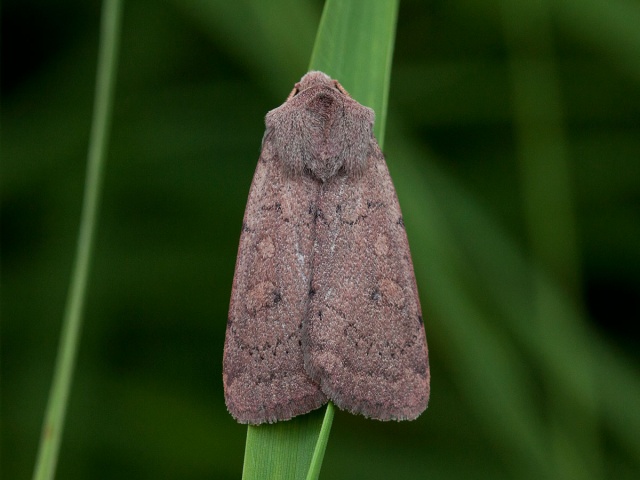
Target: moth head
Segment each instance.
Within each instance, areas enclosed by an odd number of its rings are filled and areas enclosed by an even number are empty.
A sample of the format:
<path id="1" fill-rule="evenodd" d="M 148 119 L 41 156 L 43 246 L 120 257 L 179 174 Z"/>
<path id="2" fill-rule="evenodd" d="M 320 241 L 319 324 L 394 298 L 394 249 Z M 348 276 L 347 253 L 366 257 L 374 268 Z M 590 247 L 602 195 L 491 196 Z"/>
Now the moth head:
<path id="1" fill-rule="evenodd" d="M 288 96 L 287 101 L 291 99 L 300 93 L 311 88 L 322 87 L 337 91 L 344 95 L 349 96 L 348 92 L 342 87 L 338 81 L 331 78 L 323 72 L 317 71 L 310 71 L 302 77 L 300 81 L 296 83 L 292 91 Z"/>

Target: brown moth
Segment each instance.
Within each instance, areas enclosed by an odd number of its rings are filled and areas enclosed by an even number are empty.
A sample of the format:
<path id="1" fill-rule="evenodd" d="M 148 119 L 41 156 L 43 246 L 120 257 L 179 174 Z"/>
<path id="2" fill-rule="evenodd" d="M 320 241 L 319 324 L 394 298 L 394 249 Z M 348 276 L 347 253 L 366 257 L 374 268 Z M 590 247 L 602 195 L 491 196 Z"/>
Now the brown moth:
<path id="1" fill-rule="evenodd" d="M 223 359 L 223 376 L 226 404 L 233 417 L 241 423 L 257 424 L 286 420 L 320 407 L 329 400 L 342 409 L 379 420 L 413 420 L 427 408 L 430 378 L 426 340 L 411 258 L 400 207 L 382 152 L 373 135 L 374 112 L 353 100 L 342 86 L 322 72 L 308 72 L 295 87 L 283 105 L 267 113 L 261 154 L 251 187 L 242 228 L 232 292 Z"/>

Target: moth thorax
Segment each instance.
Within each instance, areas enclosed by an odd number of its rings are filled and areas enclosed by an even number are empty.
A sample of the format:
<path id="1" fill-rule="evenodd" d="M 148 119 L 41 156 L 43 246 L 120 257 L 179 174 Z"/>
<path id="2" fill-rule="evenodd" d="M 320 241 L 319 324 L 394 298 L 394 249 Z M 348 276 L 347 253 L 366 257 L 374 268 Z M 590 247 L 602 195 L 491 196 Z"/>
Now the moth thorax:
<path id="1" fill-rule="evenodd" d="M 307 91 L 295 96 L 282 106 L 268 113 L 266 119 L 267 127 L 270 132 L 271 145 L 285 170 L 289 175 L 310 175 L 324 183 L 336 175 L 357 175 L 363 172 L 373 151 L 373 137 L 372 132 L 373 114 L 371 110 L 349 101 L 344 95 L 336 90 L 323 88 L 316 91 Z"/>
<path id="2" fill-rule="evenodd" d="M 302 129 L 303 143 L 304 147 L 303 161 L 305 170 L 310 172 L 318 179 L 325 181 L 335 175 L 344 166 L 346 149 L 344 131 L 344 114 L 342 102 L 333 95 L 321 91 L 308 100 L 306 106 Z"/>

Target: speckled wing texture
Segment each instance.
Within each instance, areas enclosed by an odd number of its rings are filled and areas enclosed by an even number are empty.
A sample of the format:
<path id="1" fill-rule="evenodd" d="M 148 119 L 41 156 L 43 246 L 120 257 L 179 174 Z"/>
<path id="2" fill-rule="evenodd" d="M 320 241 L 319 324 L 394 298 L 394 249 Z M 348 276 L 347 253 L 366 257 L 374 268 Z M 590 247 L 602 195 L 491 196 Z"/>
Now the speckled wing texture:
<path id="1" fill-rule="evenodd" d="M 261 154 L 251 187 L 242 228 L 232 292 L 223 360 L 223 379 L 227 408 L 238 422 L 256 424 L 286 420 L 315 409 L 326 403 L 326 397 L 305 372 L 300 334 L 307 307 L 308 287 L 310 279 L 314 221 L 313 208 L 321 184 L 307 176 L 289 177 L 280 166 L 280 160 L 272 146 L 270 130 L 266 131 Z"/>
<path id="2" fill-rule="evenodd" d="M 414 274 L 403 219 L 386 163 L 373 135 L 374 112 L 353 100 L 339 83 L 321 72 L 309 72 L 298 82 L 284 104 L 268 113 L 263 147 L 247 203 L 233 285 L 223 363 L 223 378 L 227 408 L 238 422 L 256 424 L 285 420 L 312 410 L 331 400 L 342 409 L 379 420 L 412 420 L 425 410 L 429 396 L 429 370 L 426 340 Z"/>
<path id="3" fill-rule="evenodd" d="M 378 420 L 413 420 L 426 409 L 429 396 L 429 371 L 426 340 L 412 262 L 402 216 L 394 188 L 382 154 L 372 137 L 374 143 L 368 165 L 361 175 L 336 177 L 325 183 L 319 197 L 312 271 L 311 299 L 303 333 L 303 342 L 307 371 L 321 386 L 323 392 L 340 408 Z"/>

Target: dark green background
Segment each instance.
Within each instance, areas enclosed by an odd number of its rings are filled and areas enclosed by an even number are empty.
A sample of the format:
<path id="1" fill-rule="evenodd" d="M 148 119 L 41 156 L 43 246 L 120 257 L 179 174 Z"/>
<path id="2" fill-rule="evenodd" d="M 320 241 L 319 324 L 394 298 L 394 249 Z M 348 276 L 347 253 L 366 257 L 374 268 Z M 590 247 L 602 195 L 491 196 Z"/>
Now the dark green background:
<path id="1" fill-rule="evenodd" d="M 308 66 L 322 2 L 164 1 L 126 1 L 112 135 L 82 340 L 57 478 L 128 479 L 238 478 L 241 472 L 246 428 L 235 423 L 226 411 L 222 397 L 221 362 L 227 309 L 242 215 L 263 132 L 263 114 L 281 103 Z M 10 0 L 2 2 L 1 223 L 2 240 L 2 402 L 1 406 L 2 478 L 29 478 L 33 469 L 73 259 L 81 203 L 95 79 L 100 2 Z M 577 291 L 551 275 L 559 290 L 582 313 L 595 350 L 606 351 L 632 382 L 629 388 L 638 393 L 638 332 L 640 285 L 640 4 L 636 1 L 561 1 L 551 10 L 552 56 L 533 50 L 524 54 L 550 61 L 558 75 L 566 157 L 570 165 L 568 193 L 576 219 Z M 424 162 L 467 195 L 520 250 L 524 259 L 531 259 L 523 202 L 509 62 L 512 54 L 505 40 L 504 7 L 519 15 L 518 1 L 406 1 L 401 2 L 392 77 L 385 149 L 392 176 L 407 176 L 399 153 L 408 142 Z M 433 379 L 430 409 L 414 423 L 385 424 L 337 412 L 323 467 L 323 478 L 529 478 L 549 452 L 538 455 L 505 436 L 503 427 L 493 429 L 469 388 L 458 350 L 445 341 L 452 320 L 438 314 L 438 298 L 421 283 L 429 257 L 415 259 L 425 317 Z M 588 420 L 598 458 L 572 459 L 597 465 L 571 478 L 637 478 L 640 449 L 611 426 L 605 412 Z M 534 395 L 529 400 L 544 419 L 560 415 L 547 397 L 555 379 L 526 355 L 521 370 Z M 424 250 L 411 239 L 422 223 L 407 208 L 405 218 L 414 258 Z M 496 319 L 496 344 L 519 348 Z M 410 205 L 418 196 L 397 181 L 400 203 Z M 556 448 L 552 422 L 540 428 L 548 434 L 549 450 Z M 562 478 L 564 470 L 549 464 L 546 478 Z M 638 424 L 638 404 L 621 414 Z M 473 348 L 477 366 L 487 345 L 478 342 Z M 603 391 L 602 395 L 633 397 L 629 392 Z M 474 296 L 481 305 L 486 295 L 479 289 Z M 531 308 L 523 307 L 523 320 L 531 314 Z M 509 392 L 510 383 L 493 386 Z"/>

